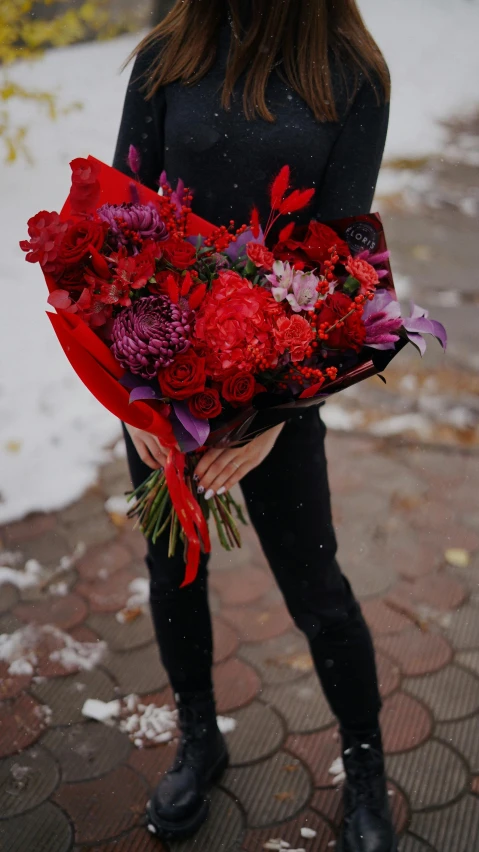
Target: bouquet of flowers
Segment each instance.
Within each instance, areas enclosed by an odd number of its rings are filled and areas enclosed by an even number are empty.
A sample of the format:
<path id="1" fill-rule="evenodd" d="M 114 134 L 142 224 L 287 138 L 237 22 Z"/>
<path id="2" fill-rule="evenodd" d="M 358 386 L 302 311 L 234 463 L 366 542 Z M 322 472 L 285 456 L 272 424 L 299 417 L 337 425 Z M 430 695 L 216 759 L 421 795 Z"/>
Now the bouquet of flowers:
<path id="1" fill-rule="evenodd" d="M 382 370 L 408 340 L 424 352 L 423 333 L 433 334 L 445 347 L 445 329 L 414 305 L 410 317 L 403 317 L 395 294 L 384 233 L 378 214 L 358 216 L 326 224 L 314 222 L 299 228 L 291 217 L 311 201 L 314 189 L 291 189 L 289 166 L 283 167 L 270 187 L 271 213 L 263 228 L 255 208 L 248 224 L 214 227 L 191 211 L 192 195 L 180 180 L 174 190 L 163 173 L 158 194 L 93 158 L 72 160 L 72 187 L 61 213 L 42 211 L 28 221 L 28 239 L 19 243 L 28 261 L 40 263 L 50 292 L 48 302 L 57 312 L 48 314 L 61 345 L 80 378 L 104 406 L 127 423 L 154 433 L 169 453 L 165 471 L 154 471 L 130 497 L 142 531 L 154 540 L 169 531 L 169 553 L 174 553 L 179 537 L 185 543 L 186 584 L 195 578 L 201 549 L 210 551 L 207 518 L 212 513 L 225 548 L 241 544 L 236 520 L 243 520 L 241 509 L 229 492 L 208 501 L 196 492 L 193 470 L 203 449 L 246 441 L 263 430 L 292 417 L 294 412 Z M 138 152 L 131 146 L 127 165 L 137 178 L 140 166 Z M 279 231 L 279 219 L 290 219 Z"/>

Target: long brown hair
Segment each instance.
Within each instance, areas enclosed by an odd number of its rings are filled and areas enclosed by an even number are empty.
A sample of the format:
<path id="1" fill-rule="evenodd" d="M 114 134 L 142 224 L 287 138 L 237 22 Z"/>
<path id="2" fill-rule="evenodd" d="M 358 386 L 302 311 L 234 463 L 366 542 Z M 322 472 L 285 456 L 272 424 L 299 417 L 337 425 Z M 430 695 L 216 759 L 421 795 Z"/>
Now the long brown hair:
<path id="1" fill-rule="evenodd" d="M 355 0 L 251 0 L 250 25 L 245 29 L 241 13 L 244 0 L 177 0 L 167 17 L 145 37 L 133 53 L 158 47 L 156 57 L 151 64 L 145 89 L 147 97 L 151 97 L 159 87 L 178 81 L 186 85 L 196 83 L 208 72 L 215 60 L 219 27 L 225 19 L 225 11 L 229 10 L 232 35 L 222 93 L 222 107 L 229 108 L 235 84 L 242 73 L 247 72 L 243 93 L 243 109 L 247 119 L 258 117 L 273 122 L 274 118 L 266 103 L 266 85 L 273 68 L 281 58 L 280 72 L 285 80 L 307 103 L 319 121 L 337 121 L 338 117 L 331 76 L 330 57 L 334 57 L 345 80 L 347 68 L 353 71 L 353 83 L 349 87 L 349 98 L 353 97 L 359 85 L 359 75 L 363 74 L 373 83 L 378 101 L 390 99 L 389 73 L 384 58 L 362 19 Z"/>

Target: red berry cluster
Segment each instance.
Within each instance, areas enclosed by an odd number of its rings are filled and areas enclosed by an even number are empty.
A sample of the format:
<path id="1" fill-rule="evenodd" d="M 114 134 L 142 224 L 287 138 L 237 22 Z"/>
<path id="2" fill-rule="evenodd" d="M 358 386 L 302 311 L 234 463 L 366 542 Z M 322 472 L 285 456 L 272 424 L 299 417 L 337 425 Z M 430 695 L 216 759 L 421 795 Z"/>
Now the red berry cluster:
<path id="1" fill-rule="evenodd" d="M 235 231 L 234 228 L 234 220 L 230 220 L 228 228 L 226 226 L 222 226 L 215 228 L 212 234 L 204 240 L 204 247 L 213 248 L 215 252 L 220 252 L 225 251 L 232 242 L 236 242 L 238 237 L 247 230 L 248 226 L 245 224 Z"/>

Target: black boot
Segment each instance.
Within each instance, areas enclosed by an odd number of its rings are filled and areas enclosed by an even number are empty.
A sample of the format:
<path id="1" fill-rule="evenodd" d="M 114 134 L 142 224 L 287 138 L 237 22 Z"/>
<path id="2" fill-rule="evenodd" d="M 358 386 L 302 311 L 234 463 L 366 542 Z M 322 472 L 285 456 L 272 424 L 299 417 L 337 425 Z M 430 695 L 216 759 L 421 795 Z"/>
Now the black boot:
<path id="1" fill-rule="evenodd" d="M 374 735 L 364 738 L 343 733 L 343 759 L 346 776 L 344 791 L 344 819 L 337 852 L 398 852 L 397 839 L 392 823 L 389 804 L 380 734 L 379 729 Z"/>
<path id="2" fill-rule="evenodd" d="M 226 743 L 217 725 L 215 704 L 212 692 L 199 694 L 177 696 L 179 716 L 179 726 L 182 734 L 176 757 L 172 767 L 159 782 L 147 806 L 147 816 L 157 835 L 165 839 L 178 839 L 193 834 L 207 818 L 209 806 L 206 794 L 213 782 L 218 780 L 228 766 L 229 758 Z"/>

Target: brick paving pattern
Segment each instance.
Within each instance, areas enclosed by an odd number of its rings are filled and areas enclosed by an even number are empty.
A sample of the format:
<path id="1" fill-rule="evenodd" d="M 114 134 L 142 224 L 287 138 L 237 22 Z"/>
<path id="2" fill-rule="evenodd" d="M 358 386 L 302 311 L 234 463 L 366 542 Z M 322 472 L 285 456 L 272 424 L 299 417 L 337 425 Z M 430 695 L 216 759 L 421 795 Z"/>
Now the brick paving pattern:
<path id="1" fill-rule="evenodd" d="M 210 819 L 195 838 L 166 846 L 148 833 L 143 809 L 150 790 L 172 760 L 172 744 L 137 748 L 125 733 L 84 717 L 80 711 L 87 697 L 107 701 L 133 693 L 159 706 L 173 701 L 160 660 L 148 611 L 123 624 L 115 617 L 130 597 L 129 583 L 136 577 L 147 578 L 141 537 L 127 524 L 114 524 L 104 509 L 105 498 L 127 487 L 124 461 L 116 460 L 103 469 L 98 487 L 61 513 L 34 516 L 0 529 L 1 550 L 19 554 L 52 569 L 82 541 L 86 551 L 62 577 L 67 586 L 62 596 L 49 588 L 1 586 L 0 633 L 10 634 L 32 624 L 38 632 L 53 627 L 80 642 L 105 643 L 104 655 L 90 671 L 54 656 L 62 634 L 39 633 L 34 671 L 13 673 L 0 662 L 0 849 L 4 852 L 140 852 L 260 852 L 269 839 L 279 838 L 308 852 L 326 852 L 334 847 L 342 810 L 341 794 L 329 770 L 340 751 L 336 724 L 318 685 L 306 643 L 284 608 L 251 527 L 245 529 L 243 550 L 227 555 L 214 542 L 210 588 L 215 637 L 215 679 L 219 712 L 236 720 L 236 729 L 228 734 L 232 763 L 212 797 Z M 479 833 L 479 758 L 477 729 L 479 702 L 479 528 L 467 484 L 479 480 L 479 458 L 472 452 L 409 447 L 362 436 L 328 436 L 329 465 L 342 565 L 360 598 L 375 641 L 383 705 L 382 717 L 392 809 L 404 852 L 471 852 Z M 447 561 L 445 553 L 450 548 L 466 550 L 466 558 Z M 302 826 L 316 831 L 314 839 L 301 838 Z"/>

